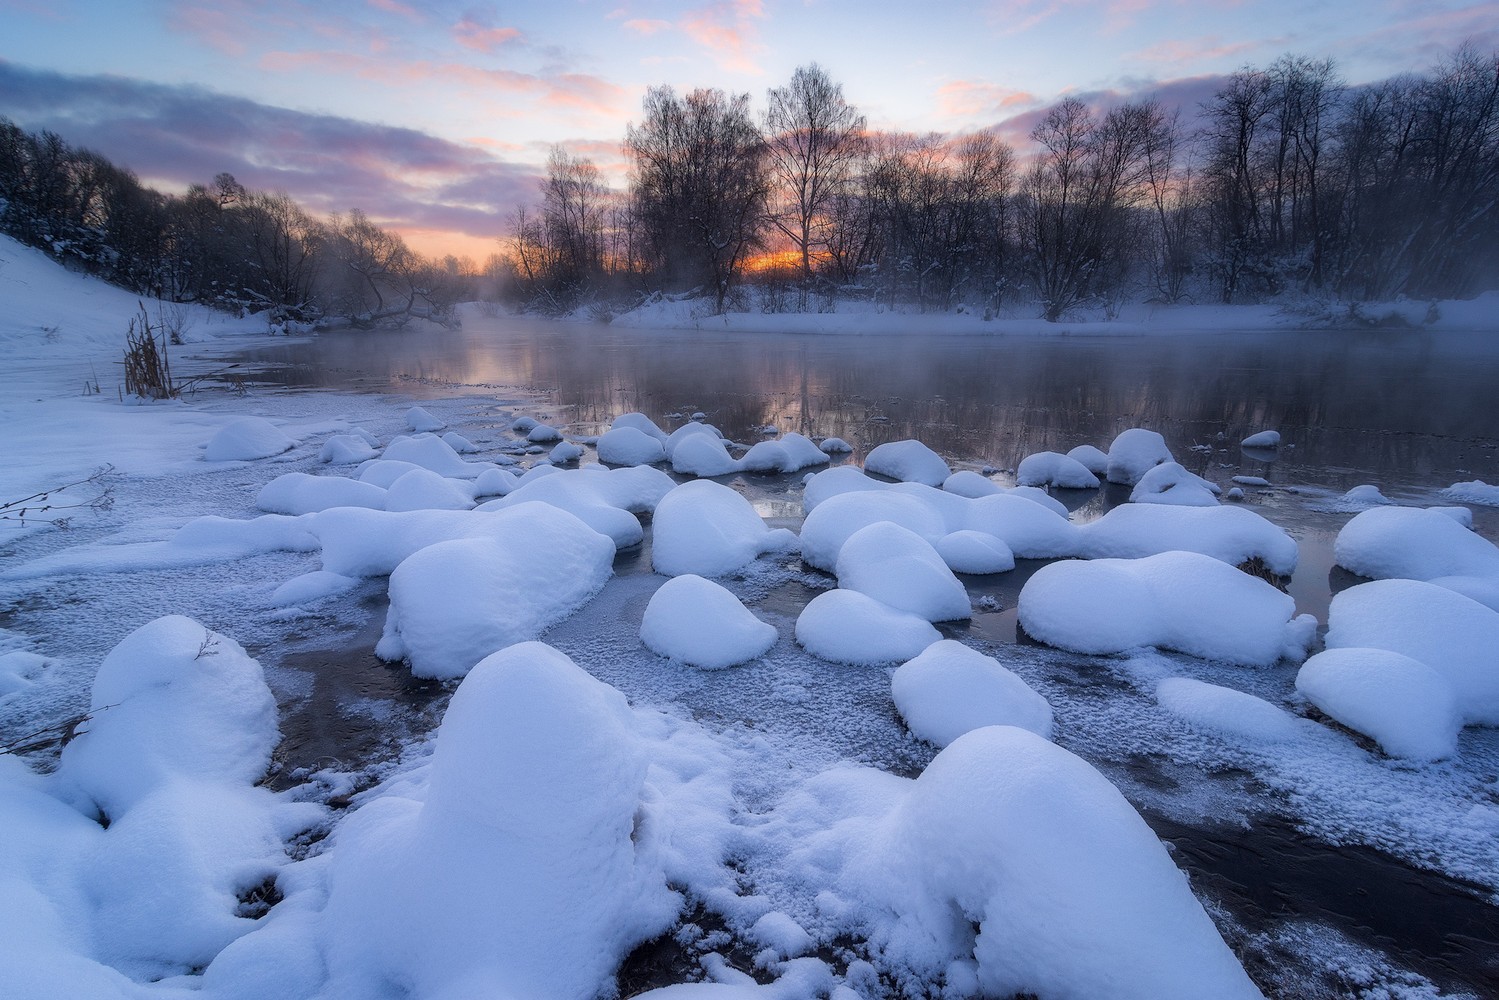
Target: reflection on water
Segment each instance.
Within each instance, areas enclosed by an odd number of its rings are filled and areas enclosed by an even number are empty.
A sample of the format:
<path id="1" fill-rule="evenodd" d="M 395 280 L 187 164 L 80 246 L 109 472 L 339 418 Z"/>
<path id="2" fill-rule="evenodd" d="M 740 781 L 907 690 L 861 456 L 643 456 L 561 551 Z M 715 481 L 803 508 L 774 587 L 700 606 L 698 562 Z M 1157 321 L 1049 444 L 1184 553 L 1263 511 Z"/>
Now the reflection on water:
<path id="1" fill-rule="evenodd" d="M 426 335 L 395 331 L 326 334 L 313 341 L 262 348 L 249 356 L 283 384 L 389 389 L 423 397 L 543 391 L 571 433 L 598 434 L 617 413 L 639 409 L 671 427 L 674 415 L 700 410 L 735 441 L 758 441 L 762 427 L 845 438 L 861 452 L 887 440 L 917 437 L 957 463 L 1012 468 L 1027 454 L 1091 443 L 1104 448 L 1118 431 L 1134 425 L 1157 429 L 1188 467 L 1253 473 L 1277 481 L 1343 488 L 1365 482 L 1435 486 L 1494 472 L 1499 428 L 1499 335 L 1310 331 L 1149 337 L 940 337 L 919 335 L 916 316 L 911 337 L 814 336 L 617 330 L 604 326 L 470 316 L 461 331 Z M 1289 445 L 1278 455 L 1244 454 L 1236 444 L 1250 433 L 1278 428 Z"/>

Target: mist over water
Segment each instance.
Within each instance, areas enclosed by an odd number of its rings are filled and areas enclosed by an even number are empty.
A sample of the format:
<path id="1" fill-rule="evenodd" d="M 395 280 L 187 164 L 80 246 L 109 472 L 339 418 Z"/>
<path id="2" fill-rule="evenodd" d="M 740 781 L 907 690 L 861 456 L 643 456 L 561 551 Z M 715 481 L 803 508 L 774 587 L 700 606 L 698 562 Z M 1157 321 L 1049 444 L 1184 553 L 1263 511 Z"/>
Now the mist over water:
<path id="1" fill-rule="evenodd" d="M 1160 431 L 1184 466 L 1342 490 L 1369 481 L 1385 487 L 1450 485 L 1456 478 L 1499 477 L 1499 335 L 1368 331 L 1290 331 L 1149 336 L 961 337 L 924 335 L 916 315 L 909 336 L 808 336 L 696 331 L 643 331 L 502 317 L 468 317 L 462 330 L 428 335 L 393 331 L 325 334 L 314 341 L 264 347 L 252 353 L 274 382 L 390 390 L 426 397 L 541 390 L 568 433 L 600 434 L 616 414 L 637 409 L 668 426 L 699 410 L 731 439 L 753 444 L 765 427 L 848 440 L 861 453 L 886 440 L 918 438 L 954 463 L 1010 469 L 1029 453 L 1093 444 L 1104 449 L 1119 431 L 1137 425 Z M 1287 445 L 1278 455 L 1244 454 L 1237 442 L 1262 429 L 1278 429 Z"/>

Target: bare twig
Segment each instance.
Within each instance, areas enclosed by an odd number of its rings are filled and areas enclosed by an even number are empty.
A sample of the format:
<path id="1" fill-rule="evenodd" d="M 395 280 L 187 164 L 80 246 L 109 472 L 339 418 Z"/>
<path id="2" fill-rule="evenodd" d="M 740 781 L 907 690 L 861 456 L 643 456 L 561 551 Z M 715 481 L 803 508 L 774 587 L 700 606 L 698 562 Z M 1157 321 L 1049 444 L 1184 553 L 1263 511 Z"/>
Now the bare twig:
<path id="1" fill-rule="evenodd" d="M 17 521 L 24 525 L 28 521 L 46 521 L 61 527 L 66 527 L 67 518 L 58 516 L 45 516 L 55 511 L 85 509 L 100 513 L 107 511 L 114 505 L 113 487 L 103 481 L 115 471 L 113 465 L 105 465 L 83 479 L 57 486 L 12 501 L 0 501 L 0 521 L 9 520 Z M 91 485 L 97 489 L 93 496 L 75 501 L 70 495 L 65 503 L 60 501 L 57 496 L 65 491 Z"/>

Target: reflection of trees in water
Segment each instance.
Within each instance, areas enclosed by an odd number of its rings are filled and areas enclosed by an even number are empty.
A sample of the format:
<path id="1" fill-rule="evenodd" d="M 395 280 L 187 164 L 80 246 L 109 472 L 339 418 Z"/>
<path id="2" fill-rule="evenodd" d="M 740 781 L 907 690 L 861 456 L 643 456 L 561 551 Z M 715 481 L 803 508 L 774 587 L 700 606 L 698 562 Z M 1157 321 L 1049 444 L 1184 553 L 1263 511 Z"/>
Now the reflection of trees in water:
<path id="1" fill-rule="evenodd" d="M 1494 476 L 1496 416 L 1492 389 L 1499 366 L 1493 348 L 1414 334 L 1316 332 L 1120 338 L 922 338 L 666 333 L 501 319 L 475 322 L 459 333 L 326 335 L 315 342 L 259 353 L 289 366 L 314 359 L 324 371 L 407 377 L 474 387 L 511 386 L 545 390 L 577 433 L 599 433 L 619 413 L 639 409 L 669 428 L 679 423 L 665 414 L 701 411 L 729 437 L 752 444 L 766 425 L 814 436 L 840 436 L 863 451 L 885 441 L 916 437 L 954 460 L 1013 468 L 1027 454 L 1088 443 L 1104 448 L 1121 429 L 1142 425 L 1162 432 L 1177 456 L 1202 469 L 1221 464 L 1257 473 L 1265 467 L 1239 454 L 1237 441 L 1258 430 L 1277 428 L 1294 447 L 1281 450 L 1280 471 L 1318 468 L 1329 482 L 1363 473 L 1411 476 L 1447 474 L 1457 468 Z M 1228 449 L 1194 456 L 1192 444 Z"/>

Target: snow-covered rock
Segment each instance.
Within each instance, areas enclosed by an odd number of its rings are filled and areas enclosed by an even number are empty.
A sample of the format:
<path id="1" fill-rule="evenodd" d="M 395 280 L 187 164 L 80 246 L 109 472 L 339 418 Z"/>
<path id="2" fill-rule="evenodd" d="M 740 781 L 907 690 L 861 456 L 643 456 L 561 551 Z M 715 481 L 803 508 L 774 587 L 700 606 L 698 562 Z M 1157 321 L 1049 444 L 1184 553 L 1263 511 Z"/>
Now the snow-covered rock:
<path id="1" fill-rule="evenodd" d="M 1241 441 L 1241 447 L 1256 449 L 1273 449 L 1278 448 L 1281 442 L 1281 436 L 1279 432 L 1274 430 L 1266 430 L 1250 435 Z"/>
<path id="2" fill-rule="evenodd" d="M 901 665 L 892 676 L 892 697 L 903 719 L 915 735 L 943 748 L 968 731 L 992 725 L 1013 725 L 1049 739 L 1052 734 L 1052 710 L 1048 702 L 997 660 L 976 651 L 957 641 L 943 639 L 927 647 L 921 654 Z"/>
<path id="3" fill-rule="evenodd" d="M 1499 506 L 1499 485 L 1491 485 L 1481 480 L 1455 483 L 1441 491 L 1443 495 L 1458 502 L 1473 503 L 1488 506 Z"/>
<path id="4" fill-rule="evenodd" d="M 1315 621 L 1306 616 L 1293 621 L 1295 601 L 1269 584 L 1210 557 L 1190 552 L 1168 552 L 1136 560 L 1065 561 L 1044 566 L 1028 580 L 1018 599 L 1019 622 L 1029 635 L 1050 645 L 1089 654 L 1117 653 L 1147 645 L 1238 664 L 1268 666 L 1285 657 L 1302 658 L 1315 632 Z"/>
<path id="5" fill-rule="evenodd" d="M 839 549 L 835 567 L 840 587 L 862 593 L 891 607 L 935 622 L 971 618 L 971 605 L 965 589 L 930 543 L 914 532 L 886 520 L 868 525 L 853 533 Z"/>
<path id="6" fill-rule="evenodd" d="M 971 470 L 961 470 L 954 473 L 945 480 L 941 487 L 946 492 L 969 498 L 974 498 L 1002 493 L 1004 489 L 987 477 Z"/>
<path id="7" fill-rule="evenodd" d="M 1282 742 L 1295 737 L 1296 721 L 1289 713 L 1263 699 L 1241 691 L 1184 677 L 1167 677 L 1158 682 L 1155 691 L 1156 698 L 1161 707 L 1196 728 L 1251 741 L 1264 742 Z"/>
<path id="8" fill-rule="evenodd" d="M 829 455 L 840 455 L 852 453 L 853 447 L 847 442 L 841 438 L 837 437 L 828 437 L 823 440 L 819 446 L 822 451 Z"/>
<path id="9" fill-rule="evenodd" d="M 1145 471 L 1139 478 L 1130 496 L 1131 502 L 1166 504 L 1185 506 L 1212 506 L 1218 503 L 1217 497 L 1221 490 L 1218 486 L 1200 477 L 1174 462 L 1163 462 Z"/>
<path id="10" fill-rule="evenodd" d="M 393 482 L 385 494 L 385 509 L 390 511 L 443 510 L 467 510 L 475 505 L 475 487 L 471 481 L 446 478 L 428 469 L 418 468 L 405 473 Z"/>
<path id="11" fill-rule="evenodd" d="M 396 438 L 384 449 L 382 460 L 409 462 L 450 478 L 475 479 L 486 470 L 496 467 L 489 463 L 473 463 L 465 461 L 447 442 L 431 434 Z"/>
<path id="12" fill-rule="evenodd" d="M 227 423 L 210 438 L 205 449 L 205 460 L 212 461 L 256 460 L 281 454 L 296 446 L 296 442 L 265 418 L 251 416 L 238 418 Z"/>
<path id="13" fill-rule="evenodd" d="M 377 457 L 379 452 L 364 439 L 354 434 L 337 434 L 329 437 L 324 443 L 319 453 L 319 462 L 331 464 L 354 464 L 366 462 Z"/>
<path id="14" fill-rule="evenodd" d="M 1060 488 L 1081 489 L 1097 488 L 1100 484 L 1098 478 L 1084 463 L 1068 455 L 1047 451 L 1030 455 L 1022 460 L 1016 472 L 1017 485 L 1038 487 L 1053 486 Z"/>
<path id="15" fill-rule="evenodd" d="M 665 447 L 670 440 L 670 436 L 663 431 L 652 419 L 640 412 L 630 412 L 617 416 L 611 423 L 611 429 L 628 428 L 638 430 L 660 442 Z"/>
<path id="16" fill-rule="evenodd" d="M 1499 612 L 1446 588 L 1415 580 L 1389 579 L 1358 585 L 1335 595 L 1330 606 L 1326 644 L 1327 650 L 1372 648 L 1398 653 L 1425 664 L 1447 680 L 1456 696 L 1458 708 L 1465 724 L 1499 725 L 1499 675 L 1494 654 L 1499 648 Z"/>
<path id="17" fill-rule="evenodd" d="M 678 440 L 672 449 L 671 456 L 673 470 L 679 474 L 706 477 L 727 475 L 741 470 L 742 464 L 730 455 L 721 438 L 703 433 L 695 433 Z"/>
<path id="18" fill-rule="evenodd" d="M 496 527 L 487 537 L 440 542 L 417 550 L 398 565 L 389 580 L 390 608 L 376 654 L 387 660 L 408 660 L 415 676 L 446 679 L 463 676 L 480 660 L 499 649 L 537 636 L 542 629 L 569 615 L 600 590 L 611 574 L 615 548 L 609 538 L 592 530 L 575 516 L 544 503 L 526 503 L 487 515 Z"/>
<path id="19" fill-rule="evenodd" d="M 1108 454 L 1093 445 L 1080 445 L 1065 453 L 1067 457 L 1081 464 L 1096 477 L 1105 477 L 1108 469 Z"/>
<path id="20" fill-rule="evenodd" d="M 927 446 L 917 440 L 901 440 L 878 445 L 867 454 L 864 465 L 866 471 L 904 482 L 915 482 L 940 488 L 951 474 L 951 470 L 945 461 Z"/>
<path id="21" fill-rule="evenodd" d="M 548 454 L 548 460 L 555 465 L 565 465 L 578 462 L 585 453 L 582 447 L 570 441 L 562 441 L 555 445 Z"/>
<path id="22" fill-rule="evenodd" d="M 1471 521 L 1450 508 L 1421 508 L 1378 506 L 1357 514 L 1341 529 L 1333 546 L 1337 564 L 1357 574 L 1373 579 L 1401 578 L 1428 581 L 1443 577 L 1478 577 L 1499 578 L 1499 548 L 1470 529 Z"/>
<path id="23" fill-rule="evenodd" d="M 440 727 L 425 802 L 395 797 L 363 809 L 340 829 L 329 876 L 326 928 L 330 996 L 379 996 L 397 981 L 414 997 L 510 996 L 541 1000 L 572 1000 L 606 991 L 617 966 L 633 947 L 668 928 L 680 904 L 656 862 L 631 839 L 643 799 L 649 759 L 623 695 L 595 679 L 551 647 L 529 641 L 486 656 L 457 688 Z"/>
<path id="24" fill-rule="evenodd" d="M 433 415 L 421 406 L 413 406 L 406 413 L 407 426 L 413 431 L 419 433 L 428 433 L 440 431 L 447 426 L 445 422 Z"/>
<path id="25" fill-rule="evenodd" d="M 1120 433 L 1111 444 L 1107 456 L 1106 478 L 1109 482 L 1134 486 L 1144 474 L 1156 465 L 1175 461 L 1160 433 L 1141 428 L 1131 428 Z"/>
<path id="26" fill-rule="evenodd" d="M 796 640 L 812 654 L 827 660 L 858 665 L 875 665 L 909 660 L 942 637 L 925 618 L 897 610 L 857 591 L 837 589 L 819 594 L 804 607 L 796 622 Z"/>
<path id="27" fill-rule="evenodd" d="M 265 682 L 260 664 L 233 640 L 181 615 L 162 616 L 132 632 L 104 658 L 93 681 L 89 719 L 62 752 L 61 773 L 100 805 L 107 817 L 120 815 L 168 783 L 181 779 L 247 785 L 263 776 L 279 737 L 275 700 Z"/>
<path id="28" fill-rule="evenodd" d="M 747 451 L 740 461 L 742 468 L 749 471 L 791 473 L 811 466 L 828 464 L 829 456 L 818 448 L 811 440 L 796 432 L 789 432 L 777 440 L 758 442 Z"/>
<path id="29" fill-rule="evenodd" d="M 1287 577 L 1294 572 L 1300 558 L 1297 543 L 1281 528 L 1250 509 L 1220 505 L 1200 507 L 1146 504 L 1120 504 L 1098 520 L 1076 527 L 1081 539 L 1075 554 L 1090 558 L 1137 558 L 1175 550 L 1200 552 L 1236 567 L 1257 558 L 1274 574 Z"/>
<path id="30" fill-rule="evenodd" d="M 675 484 L 664 472 L 646 466 L 605 469 L 598 467 L 564 470 L 549 466 L 540 466 L 531 470 L 504 497 L 486 502 L 477 509 L 482 512 L 507 509 L 521 503 L 542 502 L 571 513 L 595 530 L 608 535 L 620 550 L 642 543 L 644 531 L 637 515 L 650 513 Z"/>
<path id="31" fill-rule="evenodd" d="M 707 577 L 723 576 L 743 568 L 763 554 L 793 550 L 797 543 L 796 535 L 785 529 L 771 530 L 744 497 L 727 486 L 708 480 L 697 480 L 673 488 L 658 504 L 653 521 L 652 561 L 656 571 L 669 576 L 692 574 Z"/>
<path id="32" fill-rule="evenodd" d="M 454 431 L 449 431 L 441 435 L 441 439 L 459 454 L 475 454 L 481 449 L 466 437 Z"/>
<path id="33" fill-rule="evenodd" d="M 666 457 L 665 447 L 662 440 L 631 426 L 615 426 L 600 436 L 596 446 L 599 461 L 609 465 L 622 466 L 650 465 L 664 461 Z"/>
<path id="34" fill-rule="evenodd" d="M 384 509 L 387 491 L 373 484 L 339 476 L 315 476 L 302 473 L 287 473 L 273 480 L 262 487 L 256 498 L 256 507 L 265 512 L 289 515 L 299 515 L 336 507 L 361 507 L 373 509 Z"/>
<path id="35" fill-rule="evenodd" d="M 1462 720 L 1452 685 L 1433 668 L 1404 654 L 1382 649 L 1345 647 L 1328 649 L 1306 660 L 1296 678 L 1296 689 L 1331 718 L 1375 740 L 1389 755 L 1426 761 L 1453 756 Z"/>
<path id="36" fill-rule="evenodd" d="M 774 627 L 758 619 L 729 591 L 717 583 L 692 573 L 668 579 L 653 595 L 644 614 L 639 636 L 645 645 L 659 654 L 704 669 L 718 669 L 749 661 L 764 654 L 776 643 L 777 633 Z"/>
<path id="37" fill-rule="evenodd" d="M 968 529 L 962 529 L 947 534 L 936 540 L 934 546 L 937 553 L 953 572 L 977 575 L 1003 573 L 1015 569 L 1014 554 L 1003 540 L 991 534 Z"/>

